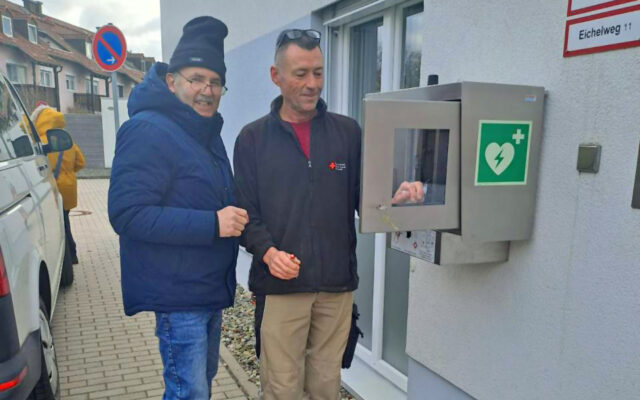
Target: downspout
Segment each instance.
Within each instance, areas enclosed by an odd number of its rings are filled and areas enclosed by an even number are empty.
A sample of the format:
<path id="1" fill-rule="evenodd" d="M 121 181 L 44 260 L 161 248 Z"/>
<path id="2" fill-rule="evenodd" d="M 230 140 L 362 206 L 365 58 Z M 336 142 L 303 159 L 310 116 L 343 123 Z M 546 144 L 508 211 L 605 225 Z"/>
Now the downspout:
<path id="1" fill-rule="evenodd" d="M 36 87 L 36 75 L 35 68 L 36 70 L 36 65 L 35 61 L 32 61 L 32 69 L 33 87 L 34 93 L 35 95 Z"/>
<path id="2" fill-rule="evenodd" d="M 111 81 L 111 79 L 109 76 L 108 78 L 104 78 L 105 82 L 106 95 L 107 99 L 110 95 L 109 90 L 110 83 Z"/>
<path id="3" fill-rule="evenodd" d="M 93 81 L 94 77 L 93 72 L 90 71 L 90 86 L 91 112 L 95 114 L 94 96 Z"/>
<path id="4" fill-rule="evenodd" d="M 60 93 L 59 80 L 58 73 L 62 71 L 63 70 L 63 66 L 53 66 L 54 70 L 55 93 L 56 103 L 56 107 L 57 111 L 61 111 L 60 97 Z"/>

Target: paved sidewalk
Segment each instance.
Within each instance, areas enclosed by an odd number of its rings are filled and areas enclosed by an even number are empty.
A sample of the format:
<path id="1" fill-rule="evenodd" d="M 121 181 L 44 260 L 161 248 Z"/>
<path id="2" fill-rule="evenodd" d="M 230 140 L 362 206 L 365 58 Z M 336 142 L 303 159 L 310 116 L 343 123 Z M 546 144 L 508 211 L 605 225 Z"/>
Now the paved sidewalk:
<path id="1" fill-rule="evenodd" d="M 102 179 L 78 180 L 78 207 L 71 212 L 71 224 L 78 248 L 79 265 L 74 266 L 75 280 L 71 287 L 60 293 L 53 320 L 53 329 L 60 371 L 61 398 L 65 400 L 86 399 L 113 399 L 124 400 L 161 398 L 163 391 L 162 366 L 154 334 L 155 320 L 152 313 L 142 313 L 132 317 L 124 317 L 121 299 L 118 239 L 109 224 L 107 214 L 107 200 L 108 180 Z M 212 399 L 248 399 L 243 391 L 225 363 L 221 361 L 219 371 L 214 381 Z"/>

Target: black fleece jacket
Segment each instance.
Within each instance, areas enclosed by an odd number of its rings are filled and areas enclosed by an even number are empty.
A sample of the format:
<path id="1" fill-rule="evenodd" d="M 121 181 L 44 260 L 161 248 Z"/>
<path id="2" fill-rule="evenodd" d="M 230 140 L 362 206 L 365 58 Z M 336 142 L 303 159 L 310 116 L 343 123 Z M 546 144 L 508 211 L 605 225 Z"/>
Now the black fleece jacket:
<path id="1" fill-rule="evenodd" d="M 305 292 L 342 292 L 355 290 L 358 285 L 354 215 L 359 202 L 361 129 L 353 119 L 327 111 L 325 101 L 319 100 L 316 115 L 311 123 L 310 146 L 310 160 L 306 158 L 290 124 L 280 119 L 278 112 L 282 104 L 282 96 L 274 100 L 269 114 L 245 126 L 236 140 L 234 155 L 235 186 L 238 205 L 248 211 L 250 220 L 243 234 L 242 243 L 253 256 L 249 280 L 249 289 L 259 295 Z M 301 262 L 299 277 L 291 280 L 282 280 L 271 275 L 261 259 L 270 246 L 294 254 Z"/>

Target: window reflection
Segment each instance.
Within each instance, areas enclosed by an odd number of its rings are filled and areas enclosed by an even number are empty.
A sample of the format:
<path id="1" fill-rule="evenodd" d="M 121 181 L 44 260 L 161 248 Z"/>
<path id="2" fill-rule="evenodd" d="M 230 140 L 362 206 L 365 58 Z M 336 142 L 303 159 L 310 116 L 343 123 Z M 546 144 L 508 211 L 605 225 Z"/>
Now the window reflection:
<path id="1" fill-rule="evenodd" d="M 381 18 L 351 28 L 350 61 L 350 92 L 349 115 L 362 124 L 362 104 L 364 96 L 369 93 L 380 92 L 381 88 L 382 48 L 381 33 L 383 21 Z"/>
<path id="2" fill-rule="evenodd" d="M 440 205 L 445 203 L 445 193 L 449 136 L 449 130 L 435 129 L 396 129 L 394 140 L 394 160 L 392 202 L 393 206 Z M 409 193 L 400 193 L 404 190 L 416 190 L 416 186 L 424 192 L 419 196 L 423 201 L 408 200 Z M 411 188 L 406 183 L 420 183 Z M 397 201 L 401 199 L 406 201 Z"/>
<path id="3" fill-rule="evenodd" d="M 404 9 L 403 49 L 402 56 L 401 88 L 408 88 L 420 86 L 420 74 L 422 51 L 423 4 L 415 5 Z"/>

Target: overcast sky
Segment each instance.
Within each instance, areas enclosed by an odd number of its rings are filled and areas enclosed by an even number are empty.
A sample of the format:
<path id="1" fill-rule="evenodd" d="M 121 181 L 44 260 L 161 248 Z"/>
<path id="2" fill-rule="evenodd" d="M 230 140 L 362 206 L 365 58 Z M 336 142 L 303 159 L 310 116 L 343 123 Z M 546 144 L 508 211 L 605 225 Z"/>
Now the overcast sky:
<path id="1" fill-rule="evenodd" d="M 111 22 L 123 32 L 127 45 L 128 50 L 134 52 L 141 52 L 148 56 L 161 60 L 160 6 L 159 0 L 41 0 L 43 4 L 43 13 L 50 16 L 95 32 L 96 28 Z M 19 0 L 10 0 L 22 6 L 23 2 Z"/>

